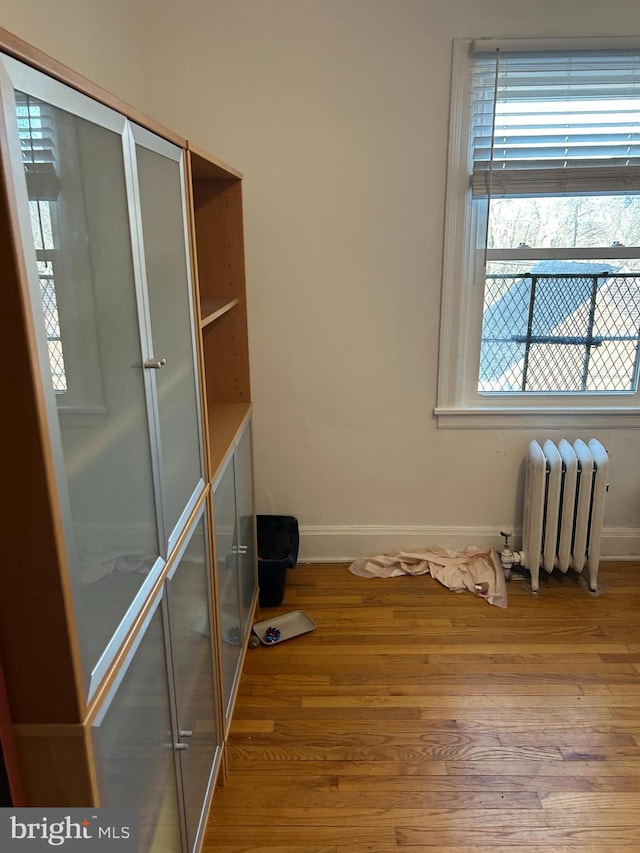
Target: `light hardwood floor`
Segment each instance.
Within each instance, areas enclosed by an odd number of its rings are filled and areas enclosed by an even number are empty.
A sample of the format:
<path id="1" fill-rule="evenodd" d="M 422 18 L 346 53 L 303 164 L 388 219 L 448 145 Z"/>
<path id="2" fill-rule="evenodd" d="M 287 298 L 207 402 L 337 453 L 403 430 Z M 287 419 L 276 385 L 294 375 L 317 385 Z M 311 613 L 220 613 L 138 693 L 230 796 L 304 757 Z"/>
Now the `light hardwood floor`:
<path id="1" fill-rule="evenodd" d="M 261 618 L 301 608 L 318 623 L 315 631 L 273 647 L 248 650 L 229 746 L 229 774 L 226 786 L 216 791 L 204 846 L 205 853 L 312 853 L 385 853 L 389 851 L 467 853 L 640 853 L 640 565 L 602 564 L 599 594 L 589 594 L 579 577 L 541 574 L 541 592 L 534 597 L 524 580 L 508 584 L 509 606 L 503 611 L 467 593 L 453 594 L 428 577 L 364 579 L 351 575 L 345 566 L 301 565 L 290 572 L 285 601 L 279 609 L 262 609 Z"/>

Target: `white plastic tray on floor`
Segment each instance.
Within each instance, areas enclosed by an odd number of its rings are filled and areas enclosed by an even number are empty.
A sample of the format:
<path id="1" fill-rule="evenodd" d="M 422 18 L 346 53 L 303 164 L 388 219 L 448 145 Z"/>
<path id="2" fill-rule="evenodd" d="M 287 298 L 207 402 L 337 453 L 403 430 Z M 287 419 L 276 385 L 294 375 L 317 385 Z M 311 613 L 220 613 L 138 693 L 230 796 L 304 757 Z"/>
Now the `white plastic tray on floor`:
<path id="1" fill-rule="evenodd" d="M 316 628 L 316 623 L 303 611 L 298 610 L 283 615 L 275 616 L 268 620 L 254 624 L 253 630 L 264 645 L 272 646 L 292 638 L 311 631 Z M 268 627 L 273 627 L 280 630 L 280 638 L 274 642 L 267 642 L 265 638 Z"/>

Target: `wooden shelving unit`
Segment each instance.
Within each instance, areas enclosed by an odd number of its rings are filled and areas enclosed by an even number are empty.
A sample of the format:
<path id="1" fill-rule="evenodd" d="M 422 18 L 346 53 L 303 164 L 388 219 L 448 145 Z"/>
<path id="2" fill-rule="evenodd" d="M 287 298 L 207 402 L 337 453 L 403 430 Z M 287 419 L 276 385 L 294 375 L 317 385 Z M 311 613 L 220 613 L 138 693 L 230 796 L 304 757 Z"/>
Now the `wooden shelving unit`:
<path id="1" fill-rule="evenodd" d="M 214 587 L 218 625 L 216 635 L 222 639 L 219 648 L 225 742 L 229 731 L 250 629 L 257 604 L 256 537 L 253 503 L 251 400 L 244 259 L 242 200 L 242 174 L 188 143 L 188 191 L 190 198 L 192 266 L 197 285 L 196 292 L 200 318 L 201 383 L 204 400 L 204 428 L 206 436 L 208 475 L 211 487 L 216 559 Z M 244 637 L 241 649 L 225 642 L 230 630 Z"/>
<path id="2" fill-rule="evenodd" d="M 213 481 L 220 469 L 227 455 L 250 415 L 251 407 L 249 403 L 211 403 L 208 409 L 209 433 L 209 442 L 211 465 L 211 476 Z"/>
<path id="3" fill-rule="evenodd" d="M 22 231 L 28 201 L 14 189 L 24 184 L 15 129 L 8 119 L 0 139 L 0 255 L 4 276 L 5 323 L 0 348 L 10 369 L 0 502 L 9 529 L 8 566 L 0 584 L 0 736 L 16 806 L 99 807 L 112 795 L 153 817 L 147 828 L 156 841 L 140 838 L 143 851 L 154 845 L 194 853 L 202 844 L 200 817 L 209 807 L 218 775 L 226 772 L 226 741 L 258 596 L 251 449 L 251 404 L 244 261 L 241 173 L 169 131 L 0 29 L 0 65 L 5 53 L 122 114 L 137 123 L 138 195 L 142 199 L 142 161 L 152 177 L 144 187 L 171 189 L 174 205 L 140 205 L 139 228 L 145 227 L 146 270 L 163 271 L 167 242 L 165 230 L 153 241 L 154 209 L 181 244 L 172 256 L 183 277 L 168 276 L 165 288 L 148 289 L 167 310 L 139 314 L 132 284 L 130 309 L 122 302 L 96 307 L 95 317 L 113 319 L 118 334 L 101 336 L 114 347 L 101 363 L 107 388 L 128 416 L 113 419 L 124 432 L 132 406 L 132 360 L 123 356 L 123 318 L 130 322 L 137 357 L 143 319 L 149 326 L 145 340 L 157 342 L 168 329 L 177 360 L 155 358 L 169 353 L 145 353 L 138 367 L 151 370 L 158 407 L 150 416 L 141 382 L 139 411 L 153 420 L 146 439 L 153 452 L 133 453 L 139 430 L 114 457 L 99 457 L 115 443 L 95 437 L 107 424 L 91 424 L 90 442 L 79 445 L 87 424 L 74 425 L 74 465 L 103 462 L 100 473 L 132 472 L 133 488 L 113 488 L 113 518 L 104 519 L 104 476 L 86 476 L 82 483 L 96 484 L 78 519 L 87 537 L 98 527 L 114 554 L 138 554 L 137 541 L 159 517 L 157 558 L 149 567 L 146 587 L 139 571 L 121 571 L 124 582 L 120 598 L 106 599 L 103 591 L 116 569 L 81 585 L 74 561 L 75 521 L 67 494 L 60 491 L 70 470 L 56 429 L 50 428 L 51 365 L 41 365 L 43 331 L 36 323 L 41 291 L 30 287 L 28 264 L 33 256 L 32 235 Z M 109 643 L 107 661 L 89 687 L 94 661 L 82 658 L 93 645 L 80 630 L 86 613 L 77 603 L 75 586 L 97 585 L 95 617 L 121 606 L 124 612 L 97 651 Z M 118 255 L 96 242 L 96 255 L 126 266 L 141 246 L 126 229 Z M 191 388 L 191 404 L 165 402 L 177 387 Z M 110 135 L 92 119 L 91 128 L 108 154 Z M 130 492 L 141 522 L 120 509 Z M 100 164 L 91 174 L 107 183 L 113 174 Z M 193 477 L 183 499 L 178 471 Z M 194 448 L 193 465 L 184 465 L 183 448 Z M 105 769 L 114 756 L 121 762 L 109 778 Z M 152 459 L 162 471 L 160 487 L 153 478 Z M 81 288 L 92 283 L 89 275 L 75 277 Z M 85 340 L 71 332 L 61 324 L 68 341 Z M 153 508 L 161 500 L 167 524 Z M 188 219 L 189 247 L 184 246 L 185 215 Z M 144 748 L 151 758 L 143 761 L 134 750 Z M 61 248 L 73 260 L 76 244 Z M 171 296 L 179 292 L 182 300 L 176 311 Z M 91 239 L 111 231 L 95 227 Z M 118 210 L 127 210 L 128 188 Z M 232 627 L 233 643 L 220 630 Z M 96 548 L 95 570 L 104 551 Z M 167 738 L 173 741 L 175 757 L 167 749 Z M 231 484 L 228 494 L 214 483 Z M 132 767 L 148 785 L 138 784 Z M 188 204 L 184 212 L 185 173 Z M 125 144 L 114 147 L 124 157 Z"/>
<path id="4" fill-rule="evenodd" d="M 237 298 L 231 299 L 227 299 L 223 297 L 215 298 L 203 299 L 200 304 L 201 318 L 201 328 L 205 328 L 208 325 L 221 317 L 237 305 L 239 300 Z"/>
<path id="5" fill-rule="evenodd" d="M 250 413 L 251 405 L 242 212 L 242 174 L 188 142 L 189 168 L 189 190 L 191 195 L 193 264 L 196 275 L 202 337 L 203 390 L 207 405 L 206 427 L 209 437 L 209 475 L 212 481 Z"/>

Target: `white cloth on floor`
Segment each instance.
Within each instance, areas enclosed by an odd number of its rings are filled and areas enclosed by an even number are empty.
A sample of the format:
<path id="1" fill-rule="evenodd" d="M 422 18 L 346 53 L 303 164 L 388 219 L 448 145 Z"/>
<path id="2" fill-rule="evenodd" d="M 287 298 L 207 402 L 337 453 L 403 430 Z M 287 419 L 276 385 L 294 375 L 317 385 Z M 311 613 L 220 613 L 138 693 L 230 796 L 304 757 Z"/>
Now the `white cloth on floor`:
<path id="1" fill-rule="evenodd" d="M 393 577 L 405 574 L 429 574 L 449 589 L 458 591 L 466 589 L 486 600 L 491 604 L 504 608 L 507 606 L 507 592 L 504 572 L 497 554 L 493 549 L 470 546 L 459 552 L 436 546 L 414 551 L 405 551 L 401 550 L 378 556 L 358 559 L 351 564 L 349 571 L 361 577 Z"/>
<path id="2" fill-rule="evenodd" d="M 106 549 L 102 552 L 92 552 L 87 549 L 78 548 L 80 582 L 83 586 L 93 584 L 117 571 L 125 573 L 134 573 L 138 572 L 148 574 L 155 561 L 154 555 L 139 549 Z"/>

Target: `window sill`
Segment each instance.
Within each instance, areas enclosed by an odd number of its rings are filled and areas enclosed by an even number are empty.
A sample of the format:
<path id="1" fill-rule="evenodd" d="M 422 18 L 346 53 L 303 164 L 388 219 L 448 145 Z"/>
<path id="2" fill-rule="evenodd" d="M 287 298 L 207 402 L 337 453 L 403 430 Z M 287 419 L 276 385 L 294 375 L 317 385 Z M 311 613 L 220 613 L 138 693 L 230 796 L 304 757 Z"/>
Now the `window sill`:
<path id="1" fill-rule="evenodd" d="M 109 409 L 104 406 L 76 406 L 62 405 L 58 404 L 56 408 L 61 425 L 77 427 L 102 427 L 106 418 L 109 414 Z"/>
<path id="2" fill-rule="evenodd" d="M 612 429 L 640 427 L 640 410 L 636 407 L 550 407 L 533 408 L 513 407 L 476 407 L 458 408 L 434 407 L 434 413 L 438 429 L 485 429 L 544 428 L 549 429 L 578 428 L 601 428 Z"/>

